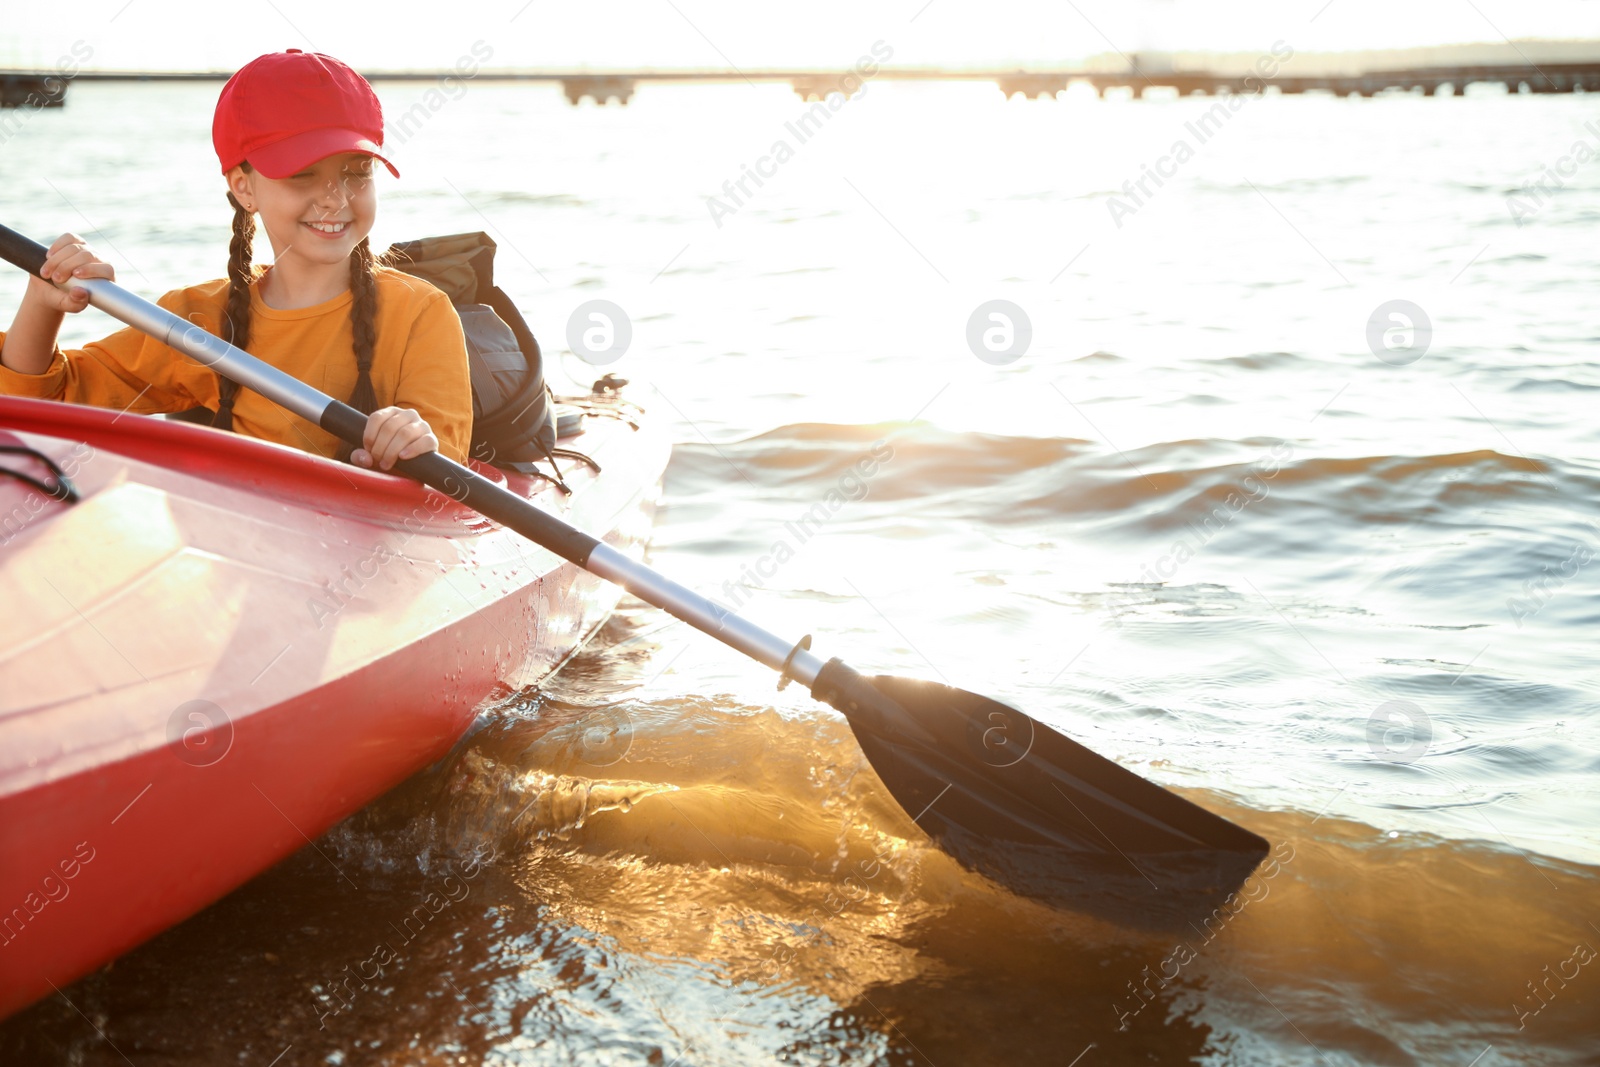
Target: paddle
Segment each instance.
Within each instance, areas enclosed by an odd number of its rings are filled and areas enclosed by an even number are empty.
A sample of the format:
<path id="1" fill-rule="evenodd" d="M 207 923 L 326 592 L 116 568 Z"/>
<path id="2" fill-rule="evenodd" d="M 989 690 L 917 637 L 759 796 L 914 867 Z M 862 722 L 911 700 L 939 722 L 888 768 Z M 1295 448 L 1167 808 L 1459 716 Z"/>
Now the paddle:
<path id="1" fill-rule="evenodd" d="M 809 651 L 809 638 L 792 644 L 645 566 L 437 452 L 399 463 L 398 469 L 809 688 L 814 697 L 843 712 L 871 765 L 895 799 L 933 840 L 965 865 L 1023 893 L 1135 922 L 1163 921 L 1203 912 L 1238 887 L 1268 850 L 1264 839 L 1128 771 L 1010 706 L 947 685 L 883 676 L 865 678 L 837 658 L 824 662 Z M 353 444 L 361 443 L 366 416 L 109 281 L 68 282 L 89 291 L 91 304 Z M 0 225 L 0 257 L 36 276 L 45 260 L 46 248 Z"/>

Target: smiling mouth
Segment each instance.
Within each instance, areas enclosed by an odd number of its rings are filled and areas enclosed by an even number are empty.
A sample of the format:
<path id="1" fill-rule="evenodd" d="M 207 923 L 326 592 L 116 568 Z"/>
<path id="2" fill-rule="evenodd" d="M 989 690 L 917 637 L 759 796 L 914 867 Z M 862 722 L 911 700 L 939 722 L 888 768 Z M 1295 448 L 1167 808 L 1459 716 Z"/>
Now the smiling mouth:
<path id="1" fill-rule="evenodd" d="M 302 224 L 316 232 L 330 237 L 342 235 L 351 226 L 351 222 L 302 221 Z"/>

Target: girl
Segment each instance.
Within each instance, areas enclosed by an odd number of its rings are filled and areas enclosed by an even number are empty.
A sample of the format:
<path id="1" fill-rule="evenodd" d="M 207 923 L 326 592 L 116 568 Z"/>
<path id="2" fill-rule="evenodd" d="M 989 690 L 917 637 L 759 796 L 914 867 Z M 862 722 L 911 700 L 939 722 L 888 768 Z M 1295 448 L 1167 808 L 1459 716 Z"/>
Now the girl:
<path id="1" fill-rule="evenodd" d="M 398 172 L 381 153 L 383 122 L 380 104 L 368 83 L 348 66 L 328 56 L 291 50 L 254 59 L 229 80 L 217 103 L 212 134 L 234 212 L 228 277 L 166 294 L 158 303 L 281 369 L 369 414 L 362 447 L 349 452 L 330 434 L 134 329 L 126 329 L 79 351 L 61 352 L 54 342 L 64 315 L 87 307 L 87 290 L 54 285 L 87 278 L 114 279 L 114 271 L 75 235 L 66 233 L 53 244 L 39 278 L 31 278 L 11 330 L 0 334 L 0 392 L 149 413 L 209 408 L 214 426 L 383 469 L 436 448 L 463 463 L 470 441 L 472 405 L 465 344 L 459 319 L 444 294 L 425 282 L 377 264 L 366 239 L 376 215 L 373 159 Z M 274 263 L 266 269 L 251 265 L 257 214 L 273 249 Z"/>

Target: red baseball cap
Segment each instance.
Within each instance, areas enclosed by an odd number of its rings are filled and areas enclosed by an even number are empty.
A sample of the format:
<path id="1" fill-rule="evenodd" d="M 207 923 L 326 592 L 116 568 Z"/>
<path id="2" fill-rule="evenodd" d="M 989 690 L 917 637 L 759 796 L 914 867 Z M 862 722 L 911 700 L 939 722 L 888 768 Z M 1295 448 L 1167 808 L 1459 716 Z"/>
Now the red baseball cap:
<path id="1" fill-rule="evenodd" d="M 326 55 L 291 49 L 261 56 L 242 67 L 223 88 L 213 117 L 213 143 L 224 173 L 246 160 L 268 178 L 285 178 L 328 156 L 344 152 L 362 152 L 381 160 L 396 178 L 400 173 L 382 153 L 383 127 L 381 104 L 367 81 L 343 62 Z"/>

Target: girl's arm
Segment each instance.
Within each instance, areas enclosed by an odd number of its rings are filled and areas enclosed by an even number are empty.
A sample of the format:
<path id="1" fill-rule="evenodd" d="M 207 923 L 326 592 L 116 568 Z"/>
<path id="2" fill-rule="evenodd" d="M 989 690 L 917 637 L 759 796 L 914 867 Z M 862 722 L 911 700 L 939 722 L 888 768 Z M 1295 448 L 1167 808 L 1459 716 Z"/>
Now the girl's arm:
<path id="1" fill-rule="evenodd" d="M 147 413 L 167 412 L 217 404 L 214 374 L 160 342 L 129 327 L 78 351 L 60 352 L 55 341 L 65 314 L 79 312 L 88 305 L 86 289 L 59 290 L 52 282 L 83 278 L 114 279 L 114 271 L 74 234 L 65 234 L 50 248 L 41 277 L 31 277 L 11 330 L 0 334 L 0 393 Z M 163 295 L 159 305 L 214 331 L 214 324 L 187 289 Z"/>
<path id="2" fill-rule="evenodd" d="M 88 291 L 80 287 L 65 291 L 52 284 L 82 278 L 114 279 L 114 269 L 100 258 L 75 234 L 67 233 L 58 238 L 51 247 L 39 276 L 30 275 L 28 285 L 11 330 L 5 335 L 0 354 L 0 364 L 24 374 L 41 375 L 49 368 L 56 346 L 56 338 L 65 314 L 79 312 L 88 306 Z"/>
<path id="3" fill-rule="evenodd" d="M 472 395 L 465 341 L 459 318 L 444 293 L 435 291 L 425 296 L 425 306 L 413 322 L 400 363 L 393 405 L 419 414 L 423 429 L 434 439 L 424 451 L 436 449 L 457 462 L 465 463 L 472 438 Z M 396 428 L 406 436 L 421 435 L 414 429 Z M 375 425 L 369 420 L 368 437 L 374 437 Z"/>

